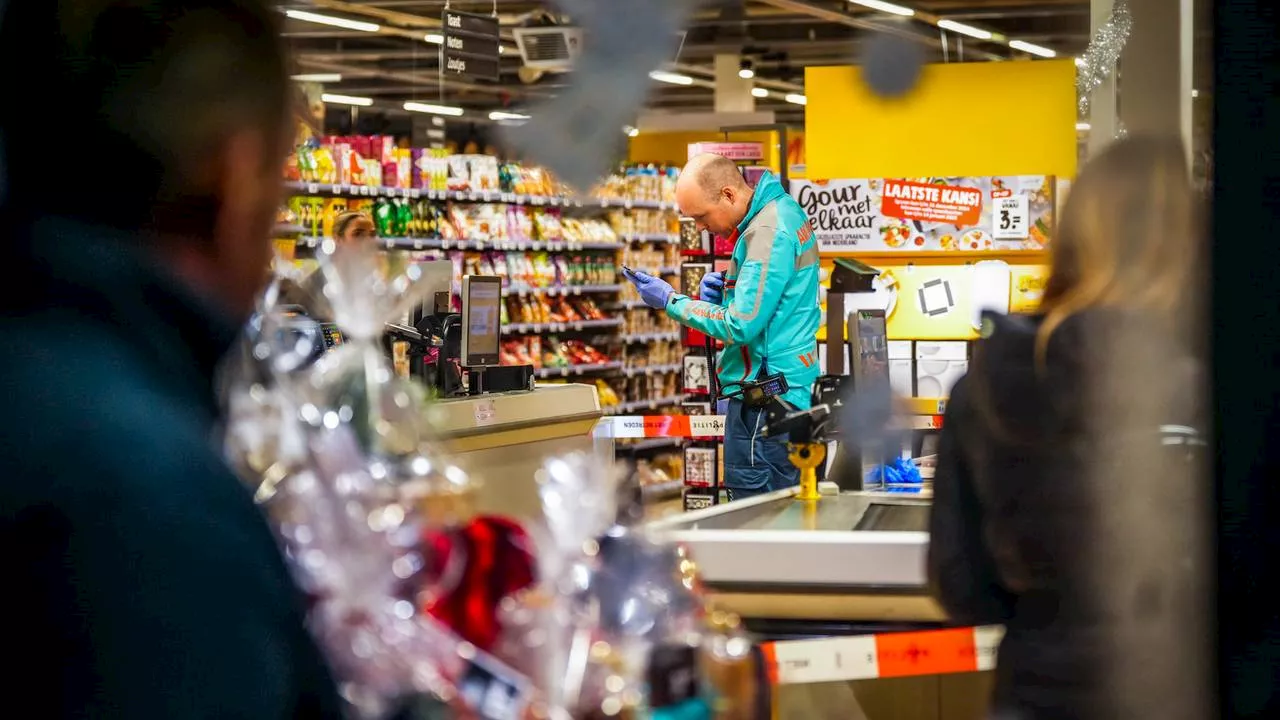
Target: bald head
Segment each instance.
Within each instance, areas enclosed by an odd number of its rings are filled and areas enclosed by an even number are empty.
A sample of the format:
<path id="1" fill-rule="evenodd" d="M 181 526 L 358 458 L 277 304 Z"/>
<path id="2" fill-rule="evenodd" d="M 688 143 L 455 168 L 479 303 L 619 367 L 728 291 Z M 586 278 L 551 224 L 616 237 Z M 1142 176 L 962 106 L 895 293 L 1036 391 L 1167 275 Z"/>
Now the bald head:
<path id="1" fill-rule="evenodd" d="M 750 206 L 752 191 L 734 162 L 722 156 L 708 153 L 697 155 L 690 159 L 679 176 L 676 188 L 676 200 L 682 214 L 695 220 L 700 228 L 722 235 L 730 235 L 745 216 Z"/>

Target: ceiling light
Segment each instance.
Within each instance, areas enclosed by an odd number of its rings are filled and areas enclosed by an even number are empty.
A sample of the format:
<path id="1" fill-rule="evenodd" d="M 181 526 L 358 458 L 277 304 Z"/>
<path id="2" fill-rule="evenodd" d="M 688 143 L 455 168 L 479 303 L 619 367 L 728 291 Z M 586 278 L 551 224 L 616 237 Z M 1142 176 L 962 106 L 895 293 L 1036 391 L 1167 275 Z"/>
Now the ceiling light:
<path id="1" fill-rule="evenodd" d="M 1091 124 L 1087 122 L 1077 122 L 1074 128 L 1078 131 L 1089 131 L 1091 128 Z"/>
<path id="2" fill-rule="evenodd" d="M 759 98 L 765 98 L 769 97 L 769 93 L 767 89 L 759 87 L 753 87 L 751 92 L 754 97 Z"/>
<path id="3" fill-rule="evenodd" d="M 805 95 L 801 94 L 787 94 L 783 97 L 787 102 L 800 105 L 807 105 L 807 99 Z"/>
<path id="4" fill-rule="evenodd" d="M 488 114 L 488 117 L 492 120 L 498 121 L 505 120 L 526 120 L 530 119 L 530 115 L 501 111 L 493 111 Z"/>
<path id="5" fill-rule="evenodd" d="M 456 116 L 460 116 L 464 114 L 464 110 L 458 107 L 414 102 L 405 102 L 403 108 L 408 111 L 419 112 L 439 115 Z"/>
<path id="6" fill-rule="evenodd" d="M 321 100 L 326 103 L 341 104 L 365 107 L 371 106 L 374 102 L 371 98 L 326 93 L 321 95 Z"/>
<path id="7" fill-rule="evenodd" d="M 990 40 L 994 34 L 990 32 L 979 28 L 944 19 L 938 21 L 937 26 L 942 29 L 951 31 L 982 40 Z"/>
<path id="8" fill-rule="evenodd" d="M 662 71 L 654 71 L 649 73 L 650 78 L 656 81 L 673 84 L 682 85 L 693 85 L 693 78 L 686 75 L 679 74 Z"/>
<path id="9" fill-rule="evenodd" d="M 299 74 L 291 76 L 293 81 L 302 82 L 327 83 L 332 83 L 341 82 L 342 76 L 336 73 L 313 73 L 309 74 Z"/>
<path id="10" fill-rule="evenodd" d="M 912 9 L 879 0 L 848 0 L 852 3 L 876 10 L 905 17 L 912 17 L 916 13 Z"/>
<path id="11" fill-rule="evenodd" d="M 327 25 L 347 29 L 374 33 L 379 32 L 381 28 L 378 24 L 342 18 L 299 10 L 285 10 L 286 16 L 292 19 Z"/>
<path id="12" fill-rule="evenodd" d="M 741 79 L 750 79 L 754 78 L 755 74 L 751 60 L 747 59 L 743 59 L 740 63 L 740 69 L 738 74 Z"/>
<path id="13" fill-rule="evenodd" d="M 1041 57 L 1048 58 L 1056 57 L 1057 53 L 1051 49 L 1018 40 L 1012 40 L 1008 43 L 1011 48 Z"/>
<path id="14" fill-rule="evenodd" d="M 443 44 L 444 40 L 443 35 L 438 33 L 429 33 L 424 36 L 425 42 L 438 45 Z"/>

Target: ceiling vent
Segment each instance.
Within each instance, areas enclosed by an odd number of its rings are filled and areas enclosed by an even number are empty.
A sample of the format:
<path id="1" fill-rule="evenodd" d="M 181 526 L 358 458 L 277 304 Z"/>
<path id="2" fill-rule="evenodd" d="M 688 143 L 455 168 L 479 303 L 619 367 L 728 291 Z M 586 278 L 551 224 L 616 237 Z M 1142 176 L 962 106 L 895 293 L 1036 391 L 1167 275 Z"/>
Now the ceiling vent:
<path id="1" fill-rule="evenodd" d="M 536 70 L 555 72 L 566 72 L 570 70 L 582 51 L 582 28 L 566 26 L 513 28 L 512 32 L 525 67 Z"/>

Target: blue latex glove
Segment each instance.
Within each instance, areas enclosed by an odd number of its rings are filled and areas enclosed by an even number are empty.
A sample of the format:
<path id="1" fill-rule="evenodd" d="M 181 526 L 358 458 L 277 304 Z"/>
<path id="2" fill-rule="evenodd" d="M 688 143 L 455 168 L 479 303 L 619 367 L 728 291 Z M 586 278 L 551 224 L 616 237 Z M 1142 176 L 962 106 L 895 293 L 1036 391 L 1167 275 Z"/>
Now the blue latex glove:
<path id="1" fill-rule="evenodd" d="M 706 273 L 702 278 L 699 287 L 699 297 L 703 301 L 720 304 L 723 298 L 724 280 L 723 272 L 717 271 Z"/>
<path id="2" fill-rule="evenodd" d="M 624 275 L 637 289 L 644 303 L 650 307 L 657 309 L 664 309 L 674 293 L 674 288 L 668 283 L 660 278 L 648 274 L 641 271 L 631 270 L 624 271 Z"/>

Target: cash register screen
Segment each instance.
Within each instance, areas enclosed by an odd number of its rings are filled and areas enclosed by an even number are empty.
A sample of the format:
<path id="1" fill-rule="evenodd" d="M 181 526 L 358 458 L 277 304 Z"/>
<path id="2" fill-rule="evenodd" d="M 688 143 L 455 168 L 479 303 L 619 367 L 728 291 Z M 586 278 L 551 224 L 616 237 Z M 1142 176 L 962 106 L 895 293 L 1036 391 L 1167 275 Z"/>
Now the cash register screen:
<path id="1" fill-rule="evenodd" d="M 887 390 L 890 386 L 887 347 L 887 330 L 884 310 L 856 310 L 849 316 L 848 329 L 850 361 L 856 391 L 862 393 L 874 392 Z"/>
<path id="2" fill-rule="evenodd" d="M 462 294 L 462 323 L 461 354 L 466 367 L 483 367 L 499 365 L 499 347 L 501 328 L 501 279 L 496 276 L 470 276 L 463 277 Z"/>

